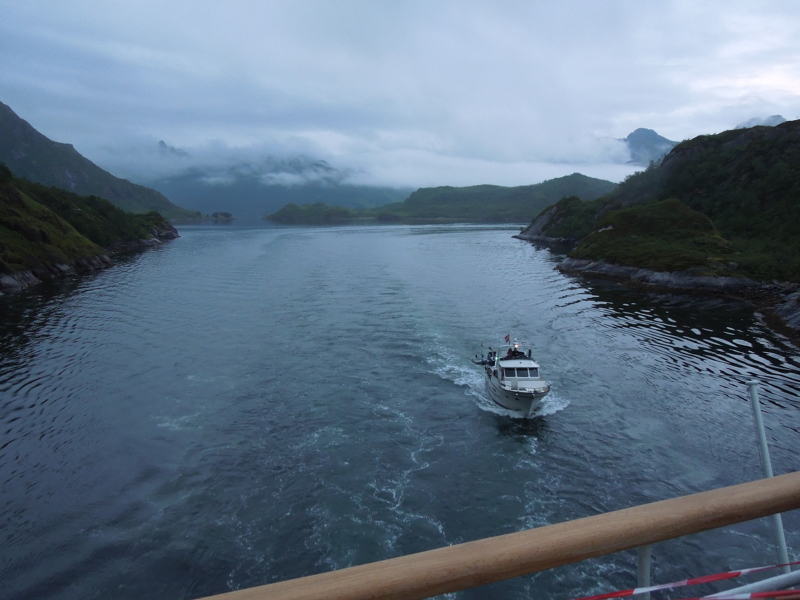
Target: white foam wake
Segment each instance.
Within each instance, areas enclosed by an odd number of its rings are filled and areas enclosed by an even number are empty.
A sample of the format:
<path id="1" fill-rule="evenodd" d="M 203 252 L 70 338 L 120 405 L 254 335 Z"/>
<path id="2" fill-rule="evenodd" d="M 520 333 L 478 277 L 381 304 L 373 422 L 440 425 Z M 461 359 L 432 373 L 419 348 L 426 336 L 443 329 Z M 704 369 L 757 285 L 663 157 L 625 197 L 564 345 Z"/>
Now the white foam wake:
<path id="1" fill-rule="evenodd" d="M 570 404 L 568 400 L 560 396 L 557 392 L 552 391 L 543 399 L 540 407 L 533 416 L 548 416 L 556 413 L 566 408 Z"/>

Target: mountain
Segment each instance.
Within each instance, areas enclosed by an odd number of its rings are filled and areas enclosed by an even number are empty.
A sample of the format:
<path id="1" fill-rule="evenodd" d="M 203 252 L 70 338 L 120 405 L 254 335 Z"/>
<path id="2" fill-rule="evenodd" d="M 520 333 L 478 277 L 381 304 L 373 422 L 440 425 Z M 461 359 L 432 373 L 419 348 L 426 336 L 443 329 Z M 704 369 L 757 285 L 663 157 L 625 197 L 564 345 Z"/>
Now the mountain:
<path id="1" fill-rule="evenodd" d="M 677 142 L 669 140 L 661 136 L 651 129 L 639 128 L 630 134 L 623 140 L 627 145 L 631 155 L 631 163 L 647 166 L 652 162 L 657 162 L 677 145 Z"/>
<path id="2" fill-rule="evenodd" d="M 96 165 L 78 153 L 72 145 L 52 141 L 40 133 L 27 122 L 14 113 L 10 107 L 0 102 L 0 160 L 16 175 L 47 186 L 57 187 L 82 195 L 94 195 L 105 199 L 127 212 L 146 212 L 154 210 L 169 218 L 183 218 L 201 216 L 177 206 L 157 191 L 114 176 Z"/>
<path id="3" fill-rule="evenodd" d="M 526 221 L 565 196 L 579 196 L 588 200 L 595 199 L 613 190 L 617 184 L 575 173 L 571 175 L 528 186 L 508 187 L 492 185 L 482 185 L 466 187 L 451 187 L 421 188 L 411 194 L 405 201 L 367 210 L 348 210 L 340 206 L 328 206 L 322 203 L 304 207 L 291 204 L 265 218 L 282 223 L 338 223 L 350 220 L 374 220 L 393 223 L 478 222 L 500 222 L 517 223 Z"/>
<path id="4" fill-rule="evenodd" d="M 800 281 L 800 121 L 791 121 L 776 126 L 739 129 L 698 137 L 678 144 L 660 163 L 629 177 L 611 193 L 593 202 L 564 199 L 538 217 L 520 237 L 524 239 L 561 239 L 571 241 L 575 246 L 569 256 L 577 259 L 602 260 L 622 265 L 665 271 L 691 270 L 704 275 L 737 275 L 759 280 Z"/>
<path id="5" fill-rule="evenodd" d="M 160 240 L 176 238 L 178 232 L 157 212 L 142 214 L 126 213 L 105 200 L 95 196 L 87 197 L 15 177 L 8 168 L 0 163 L 0 291 L 18 288 L 41 279 L 109 266 L 111 261 L 104 255 L 108 251 L 132 249 L 157 244 Z"/>
<path id="6" fill-rule="evenodd" d="M 204 168 L 193 167 L 181 174 L 147 182 L 153 187 L 186 207 L 207 214 L 220 211 L 230 212 L 238 218 L 260 218 L 263 214 L 273 212 L 290 203 L 302 205 L 324 202 L 352 208 L 370 208 L 400 201 L 408 197 L 412 189 L 402 189 L 352 185 L 340 183 L 340 174 L 322 160 L 310 165 L 292 160 L 292 164 L 278 164 L 258 165 L 242 164 L 224 169 L 208 167 Z M 310 170 L 314 176 L 309 176 Z"/>
<path id="7" fill-rule="evenodd" d="M 782 115 L 773 115 L 765 118 L 752 118 L 736 126 L 736 129 L 742 129 L 757 126 L 775 126 L 787 121 Z"/>

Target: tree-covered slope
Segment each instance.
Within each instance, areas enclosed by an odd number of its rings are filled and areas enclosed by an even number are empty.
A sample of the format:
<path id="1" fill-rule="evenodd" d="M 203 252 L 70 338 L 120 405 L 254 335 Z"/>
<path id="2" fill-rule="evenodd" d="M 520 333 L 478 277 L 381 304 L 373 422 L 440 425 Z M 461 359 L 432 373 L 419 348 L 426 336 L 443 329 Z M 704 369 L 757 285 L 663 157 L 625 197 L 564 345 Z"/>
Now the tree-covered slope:
<path id="1" fill-rule="evenodd" d="M 157 191 L 114 176 L 96 165 L 78 153 L 72 145 L 52 141 L 14 113 L 10 107 L 0 102 L 0 162 L 5 163 L 17 177 L 23 177 L 35 182 L 71 191 L 77 194 L 98 196 L 129 212 L 146 212 L 155 210 L 169 218 L 180 218 L 199 217 L 199 213 L 178 207 Z"/>
<path id="2" fill-rule="evenodd" d="M 679 146 L 665 158 L 659 170 L 659 197 L 678 197 L 692 208 L 709 216 L 723 234 L 746 239 L 764 239 L 770 237 L 786 240 L 798 240 L 800 233 L 800 121 L 792 121 L 773 127 L 757 127 L 697 138 Z"/>
<path id="3" fill-rule="evenodd" d="M 709 218 L 674 198 L 635 206 L 627 209 L 611 211 L 602 218 L 597 228 L 582 239 L 581 243 L 571 254 L 572 258 L 591 259 L 601 257 L 607 262 L 620 265 L 642 267 L 657 271 L 714 270 L 726 270 L 733 254 L 731 244 L 721 237 Z"/>
<path id="4" fill-rule="evenodd" d="M 0 273 L 9 274 L 31 268 L 46 267 L 104 253 L 106 248 L 122 243 L 151 238 L 155 234 L 174 237 L 174 230 L 162 216 L 155 212 L 140 214 L 127 213 L 98 197 L 83 197 L 76 194 L 14 177 L 8 169 L 0 163 Z"/>
<path id="5" fill-rule="evenodd" d="M 573 253 L 588 258 L 611 259 L 610 248 L 588 244 L 590 234 L 608 225 L 605 219 L 613 212 L 674 198 L 689 209 L 707 217 L 723 239 L 730 243 L 730 253 L 726 260 L 737 265 L 736 273 L 759 279 L 800 280 L 800 121 L 792 121 L 773 127 L 757 127 L 700 137 L 679 144 L 665 157 L 661 164 L 631 176 L 609 195 L 592 202 L 563 200 L 537 218 L 521 237 L 550 237 L 569 238 L 579 244 Z M 720 265 L 711 252 L 705 257 L 708 265 Z M 661 234 L 669 235 L 670 221 L 663 221 Z M 625 254 L 617 247 L 615 257 Z M 635 254 L 632 245 L 627 251 Z"/>
<path id="6" fill-rule="evenodd" d="M 485 185 L 466 187 L 451 187 L 421 188 L 411 194 L 405 201 L 386 205 L 375 209 L 345 209 L 338 207 L 330 207 L 320 203 L 306 207 L 288 206 L 265 218 L 284 223 L 337 223 L 355 220 L 374 220 L 391 223 L 406 222 L 460 222 L 517 223 L 527 221 L 565 196 L 575 196 L 587 199 L 595 199 L 613 190 L 617 184 L 575 173 L 571 175 L 546 181 L 535 185 L 512 187 Z"/>
<path id="7" fill-rule="evenodd" d="M 571 175 L 528 186 L 508 187 L 485 185 L 466 187 L 450 187 L 422 188 L 414 192 L 404 202 L 387 205 L 377 210 L 377 214 L 409 219 L 459 219 L 476 222 L 514 222 L 527 221 L 565 196 L 576 196 L 588 200 L 597 198 L 613 190 L 617 184 L 575 173 Z"/>

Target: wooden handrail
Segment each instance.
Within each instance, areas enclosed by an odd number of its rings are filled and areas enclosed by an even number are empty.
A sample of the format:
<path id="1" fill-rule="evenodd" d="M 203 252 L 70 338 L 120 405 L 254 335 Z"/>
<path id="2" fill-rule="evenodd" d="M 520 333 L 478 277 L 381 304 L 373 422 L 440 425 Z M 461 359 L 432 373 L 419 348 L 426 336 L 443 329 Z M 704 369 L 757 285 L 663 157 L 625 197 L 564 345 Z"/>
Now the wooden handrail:
<path id="1" fill-rule="evenodd" d="M 519 532 L 442 548 L 382 561 L 209 597 L 219 600 L 364 600 L 392 599 L 415 600 L 507 579 L 625 550 L 800 508 L 800 472 L 770 478 Z"/>

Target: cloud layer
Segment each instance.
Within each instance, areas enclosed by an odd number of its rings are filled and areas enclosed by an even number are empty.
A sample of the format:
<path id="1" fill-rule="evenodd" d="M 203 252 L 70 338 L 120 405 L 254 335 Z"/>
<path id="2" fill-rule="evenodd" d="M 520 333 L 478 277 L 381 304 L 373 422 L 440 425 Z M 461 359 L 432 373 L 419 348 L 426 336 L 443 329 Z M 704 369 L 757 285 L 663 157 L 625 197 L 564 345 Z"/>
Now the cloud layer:
<path id="1" fill-rule="evenodd" d="M 285 2 L 73 2 L 69 4 L 32 0 L 24 3 L 4 2 L 0 33 L 0 98 L 49 138 L 69 142 L 100 165 L 137 180 L 161 177 L 185 166 L 245 164 L 278 166 L 296 156 L 325 161 L 349 182 L 401 186 L 486 183 L 523 184 L 575 171 L 619 180 L 630 172 L 625 146 L 616 140 L 642 126 L 675 140 L 728 129 L 751 118 L 780 114 L 791 120 L 800 117 L 800 15 L 793 2 L 725 3 L 543 2 Z M 188 151 L 188 158 L 158 152 L 158 140 Z M 266 175 L 297 184 L 290 170 L 266 170 Z"/>

